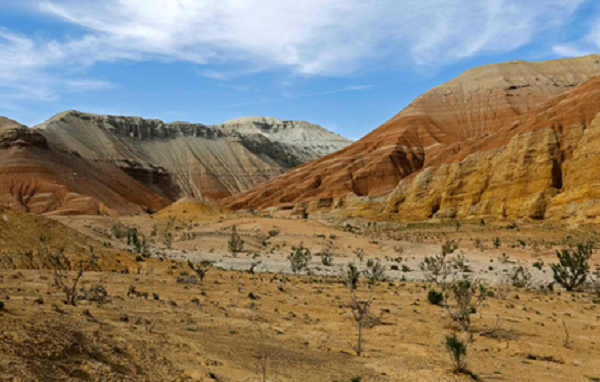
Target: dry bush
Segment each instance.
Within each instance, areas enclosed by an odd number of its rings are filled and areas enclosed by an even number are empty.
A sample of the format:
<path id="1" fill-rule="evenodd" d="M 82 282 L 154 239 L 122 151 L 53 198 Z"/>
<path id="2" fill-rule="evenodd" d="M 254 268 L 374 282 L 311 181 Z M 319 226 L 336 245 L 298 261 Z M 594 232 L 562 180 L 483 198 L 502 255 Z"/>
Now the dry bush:
<path id="1" fill-rule="evenodd" d="M 89 259 L 87 262 L 80 260 L 72 269 L 70 260 L 65 257 L 62 250 L 56 255 L 49 255 L 48 260 L 54 268 L 54 273 L 55 277 L 54 281 L 54 285 L 60 289 L 65 293 L 66 303 L 75 306 L 77 305 L 77 301 L 81 299 L 77 286 L 84 273 L 98 267 L 97 262 L 97 257 L 95 256 L 93 247 L 90 247 Z M 71 283 L 65 281 L 68 277 L 66 270 L 76 270 L 77 274 Z"/>

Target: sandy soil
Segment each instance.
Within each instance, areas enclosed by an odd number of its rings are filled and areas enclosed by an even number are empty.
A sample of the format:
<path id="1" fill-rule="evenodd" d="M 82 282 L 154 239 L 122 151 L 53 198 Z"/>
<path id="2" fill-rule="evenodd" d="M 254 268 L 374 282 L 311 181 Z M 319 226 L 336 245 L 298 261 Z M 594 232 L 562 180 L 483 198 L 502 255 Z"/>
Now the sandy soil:
<path id="1" fill-rule="evenodd" d="M 0 380 L 21 381 L 91 380 L 96 381 L 357 381 L 438 381 L 473 380 L 473 376 L 452 374 L 450 358 L 441 341 L 451 332 L 466 337 L 450 319 L 445 308 L 428 303 L 427 292 L 440 286 L 424 283 L 418 264 L 426 256 L 440 254 L 442 244 L 453 240 L 459 247 L 450 256 L 465 255 L 470 271 L 459 273 L 488 282 L 493 295 L 488 297 L 472 317 L 472 339 L 468 354 L 468 367 L 481 381 L 594 381 L 600 379 L 600 318 L 597 295 L 538 289 L 552 279 L 549 265 L 555 262 L 555 249 L 596 237 L 594 227 L 577 227 L 521 225 L 463 224 L 459 229 L 449 224 L 392 224 L 361 221 L 310 220 L 230 216 L 194 220 L 140 217 L 55 217 L 51 219 L 14 214 L 0 232 L 5 260 L 0 274 L 0 300 L 5 304 L 0 313 Z M 103 271 L 84 273 L 80 287 L 87 289 L 102 280 L 108 295 L 104 302 L 81 300 L 76 306 L 66 305 L 64 293 L 55 284 L 56 275 L 39 258 L 49 246 L 53 249 L 70 239 L 76 236 L 74 251 L 92 245 L 102 249 Z M 382 262 L 388 281 L 370 284 L 362 277 L 356 294 L 363 300 L 373 299 L 372 313 L 382 317 L 382 324 L 368 330 L 364 354 L 357 356 L 350 345 L 356 343 L 356 332 L 350 319 L 350 292 L 340 278 L 341 270 L 349 261 L 366 270 L 369 260 Z M 534 282 L 530 290 L 511 288 L 503 294 L 496 283 L 520 263 L 531 272 Z M 311 250 L 310 275 L 292 275 L 287 256 L 300 243 Z M 116 238 L 113 227 L 124 231 L 134 227 L 146 240 L 148 259 L 136 253 L 125 237 Z M 14 262 L 20 256 L 17 236 L 21 229 L 31 239 L 51 231 L 50 241 L 28 243 L 33 261 Z M 213 264 L 202 282 L 193 277 L 187 259 L 198 262 L 209 259 Z M 226 248 L 234 224 L 245 242 L 244 251 L 234 256 Z M 333 266 L 324 266 L 319 255 L 325 250 L 333 254 Z M 265 355 L 267 375 L 265 379 L 258 373 Z M 596 254 L 591 260 L 592 270 L 599 268 Z M 74 273 L 66 273 L 65 281 L 72 280 Z M 540 270 L 534 267 L 534 262 L 543 263 Z M 499 249 L 492 241 L 499 237 Z M 253 264 L 255 275 L 247 272 Z"/>
<path id="2" fill-rule="evenodd" d="M 302 276 L 255 275 L 211 269 L 201 284 L 179 284 L 174 276 L 91 273 L 85 275 L 85 283 L 104 278 L 110 301 L 103 304 L 82 301 L 75 307 L 62 304 L 63 294 L 51 286 L 53 274 L 46 271 L 1 271 L 0 282 L 5 309 L 0 315 L 0 377 L 4 380 L 146 380 L 151 381 L 174 380 L 207 381 L 214 379 L 222 381 L 260 381 L 256 372 L 257 356 L 269 354 L 268 380 L 273 381 L 277 372 L 280 381 L 348 381 L 356 375 L 363 381 L 437 381 L 470 380 L 469 376 L 457 376 L 451 373 L 449 358 L 442 345 L 443 337 L 456 329 L 446 317 L 445 309 L 429 304 L 426 299 L 427 286 L 419 283 L 380 283 L 369 288 L 363 281 L 358 290 L 359 296 L 375 298 L 374 311 L 384 312 L 384 324 L 369 331 L 364 354 L 357 358 L 348 344 L 356 341 L 355 332 L 348 318 L 349 292 L 337 279 Z M 590 295 L 544 294 L 515 291 L 505 300 L 490 298 L 473 318 L 474 342 L 469 350 L 469 367 L 482 381 L 588 381 L 600 377 L 600 317 Z M 150 295 L 148 299 L 126 295 L 131 286 Z M 567 325 L 571 344 L 565 349 L 562 321 Z M 496 324 L 497 319 L 501 328 L 488 336 L 482 335 Z M 187 265 L 173 263 L 174 267 L 183 270 Z"/>

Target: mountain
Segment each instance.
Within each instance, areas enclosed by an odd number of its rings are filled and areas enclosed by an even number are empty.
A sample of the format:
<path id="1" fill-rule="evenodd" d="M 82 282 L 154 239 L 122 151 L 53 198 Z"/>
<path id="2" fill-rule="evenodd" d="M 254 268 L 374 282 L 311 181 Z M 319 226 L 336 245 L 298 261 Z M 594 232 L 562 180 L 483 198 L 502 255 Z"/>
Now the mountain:
<path id="1" fill-rule="evenodd" d="M 78 153 L 59 148 L 51 144 L 41 131 L 29 128 L 7 118 L 0 117 L 0 206 L 6 206 L 12 209 L 28 211 L 32 213 L 75 214 L 95 214 L 99 211 L 108 209 L 117 210 L 123 213 L 139 213 L 163 208 L 171 204 L 168 200 L 133 179 L 117 167 L 108 163 L 96 162 L 84 159 Z"/>
<path id="2" fill-rule="evenodd" d="M 514 61 L 474 68 L 420 96 L 390 120 L 360 140 L 337 152 L 305 164 L 246 192 L 224 200 L 224 204 L 235 209 L 250 209 L 306 207 L 310 210 L 338 208 L 373 208 L 406 219 L 491 217 L 511 218 L 554 218 L 593 217 L 596 200 L 594 171 L 595 156 L 593 131 L 598 123 L 595 118 L 600 106 L 596 99 L 599 82 L 594 76 L 600 74 L 600 55 L 590 55 L 585 57 L 537 62 Z"/>
<path id="3" fill-rule="evenodd" d="M 37 213 L 94 214 L 101 210 L 127 214 L 158 210 L 183 197 L 191 197 L 206 200 L 218 200 L 250 188 L 303 163 L 346 146 L 351 142 L 317 125 L 299 121 L 284 121 L 273 118 L 252 117 L 238 119 L 214 126 L 182 122 L 164 123 L 158 120 L 133 117 L 99 115 L 68 111 L 59 114 L 32 129 L 3 118 L 0 143 L 0 204 Z"/>

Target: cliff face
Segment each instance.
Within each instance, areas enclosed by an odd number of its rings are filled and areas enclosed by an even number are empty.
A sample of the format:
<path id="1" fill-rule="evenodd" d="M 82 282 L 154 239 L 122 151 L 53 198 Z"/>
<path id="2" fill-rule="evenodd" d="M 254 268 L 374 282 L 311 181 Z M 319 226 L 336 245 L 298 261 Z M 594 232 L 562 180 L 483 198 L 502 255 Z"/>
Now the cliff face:
<path id="1" fill-rule="evenodd" d="M 547 218 L 591 218 L 596 216 L 597 186 L 600 177 L 595 170 L 600 163 L 600 118 L 595 117 L 600 108 L 600 77 L 594 77 L 581 85 L 539 106 L 511 125 L 509 130 L 492 135 L 481 141 L 484 149 L 452 163 L 428 168 L 414 176 L 402 180 L 388 198 L 386 208 L 387 212 L 399 214 L 403 217 L 421 219 L 432 217 L 447 218 L 487 217 L 540 219 Z"/>
<path id="2" fill-rule="evenodd" d="M 512 218 L 560 218 L 581 216 L 581 205 L 594 206 L 594 130 L 598 123 L 594 118 L 600 107 L 597 97 L 598 79 L 587 80 L 600 72 L 600 55 L 531 63 L 519 61 L 474 68 L 420 96 L 396 116 L 360 140 L 340 151 L 303 165 L 249 191 L 224 200 L 229 207 L 261 209 L 272 206 L 303 204 L 313 208 L 347 207 L 358 202 L 348 195 L 369 196 L 389 195 L 381 205 L 382 210 L 409 219 L 488 216 Z"/>
<path id="3" fill-rule="evenodd" d="M 41 132 L 26 127 L 6 118 L 0 117 L 0 205 L 19 210 L 24 210 L 34 213 L 81 214 L 95 214 L 102 210 L 114 210 L 123 213 L 140 213 L 164 208 L 169 204 L 167 200 L 133 179 L 115 166 L 86 160 L 74 153 L 53 147 Z"/>

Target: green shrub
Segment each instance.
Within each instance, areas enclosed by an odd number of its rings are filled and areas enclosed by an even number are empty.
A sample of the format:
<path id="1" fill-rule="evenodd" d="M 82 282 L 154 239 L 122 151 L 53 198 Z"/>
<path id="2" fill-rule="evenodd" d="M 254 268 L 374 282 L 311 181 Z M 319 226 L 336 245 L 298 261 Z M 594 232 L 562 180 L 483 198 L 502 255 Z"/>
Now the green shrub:
<path id="1" fill-rule="evenodd" d="M 456 333 L 454 333 L 445 337 L 444 345 L 446 349 L 449 353 L 451 357 L 453 364 L 453 371 L 456 373 L 462 373 L 467 371 L 466 357 L 467 353 L 467 344 L 463 341 L 456 337 Z"/>
<path id="2" fill-rule="evenodd" d="M 351 290 L 355 290 L 357 287 L 359 277 L 360 273 L 355 265 L 349 262 L 348 267 L 348 268 L 344 275 L 344 280 L 345 282 Z"/>
<path id="3" fill-rule="evenodd" d="M 443 293 L 432 289 L 432 290 L 429 291 L 427 296 L 428 300 L 432 305 L 441 306 L 442 303 L 444 299 Z"/>
<path id="4" fill-rule="evenodd" d="M 552 268 L 554 280 L 561 285 L 568 291 L 579 290 L 583 285 L 587 278 L 587 274 L 590 268 L 588 262 L 588 261 L 592 254 L 592 249 L 593 243 L 589 242 L 585 245 L 581 244 L 577 244 L 576 248 L 571 250 L 565 249 L 561 251 L 557 251 L 557 256 L 559 260 L 559 264 L 552 264 L 551 268 Z"/>

